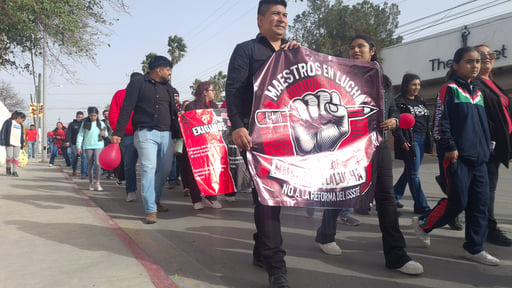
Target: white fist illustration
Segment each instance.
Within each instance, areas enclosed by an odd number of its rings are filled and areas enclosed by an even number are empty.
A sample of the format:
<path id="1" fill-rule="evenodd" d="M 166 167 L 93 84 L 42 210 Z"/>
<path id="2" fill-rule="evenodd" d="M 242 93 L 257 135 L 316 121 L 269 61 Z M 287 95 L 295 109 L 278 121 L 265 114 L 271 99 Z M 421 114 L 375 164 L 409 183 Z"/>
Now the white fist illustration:
<path id="1" fill-rule="evenodd" d="M 289 111 L 293 119 L 290 123 L 295 151 L 297 155 L 306 155 L 328 151 L 334 151 L 338 146 L 349 134 L 349 124 L 348 113 L 346 108 L 341 101 L 341 97 L 337 91 L 318 90 L 314 93 L 308 93 L 299 98 L 294 98 L 289 105 Z"/>

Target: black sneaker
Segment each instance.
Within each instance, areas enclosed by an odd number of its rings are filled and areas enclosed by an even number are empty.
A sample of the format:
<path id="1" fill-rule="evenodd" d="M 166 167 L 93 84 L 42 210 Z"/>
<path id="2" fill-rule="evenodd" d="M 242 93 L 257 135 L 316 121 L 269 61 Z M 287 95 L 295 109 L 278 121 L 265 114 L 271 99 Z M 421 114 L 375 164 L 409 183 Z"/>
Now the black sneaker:
<path id="1" fill-rule="evenodd" d="M 399 208 L 399 209 L 404 207 L 404 206 L 401 202 L 397 201 L 396 202 L 397 208 Z"/>
<path id="2" fill-rule="evenodd" d="M 459 231 L 463 230 L 463 227 L 461 223 L 459 217 L 461 216 L 457 216 L 451 220 L 450 221 L 448 224 L 448 225 L 452 230 Z"/>
<path id="3" fill-rule="evenodd" d="M 502 231 L 498 228 L 497 228 L 493 230 L 489 230 L 488 233 L 486 241 L 492 244 L 500 246 L 504 246 L 509 247 L 507 246 L 512 246 L 512 239 L 508 238 L 503 231 Z"/>
<path id="4" fill-rule="evenodd" d="M 290 287 L 288 284 L 288 282 L 286 274 L 275 274 L 277 275 L 269 276 L 269 283 L 270 288 L 286 288 Z"/>
<path id="5" fill-rule="evenodd" d="M 7 168 L 6 169 L 6 176 L 11 176 L 12 175 L 11 170 L 11 168 L 9 167 Z"/>
<path id="6" fill-rule="evenodd" d="M 18 173 L 15 171 L 12 173 L 13 178 L 14 177 L 19 177 Z"/>

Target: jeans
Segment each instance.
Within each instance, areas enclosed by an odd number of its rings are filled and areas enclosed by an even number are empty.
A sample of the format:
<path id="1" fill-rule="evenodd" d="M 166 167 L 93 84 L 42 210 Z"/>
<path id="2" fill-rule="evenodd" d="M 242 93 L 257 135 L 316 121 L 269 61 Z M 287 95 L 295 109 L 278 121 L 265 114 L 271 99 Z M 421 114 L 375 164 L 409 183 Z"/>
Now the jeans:
<path id="1" fill-rule="evenodd" d="M 138 155 L 137 150 L 134 145 L 134 136 L 129 135 L 125 135 L 120 143 L 120 147 L 122 151 L 123 160 L 124 164 L 125 188 L 126 193 L 135 192 L 137 191 L 136 164 L 138 159 Z"/>
<path id="2" fill-rule="evenodd" d="M 69 167 L 71 166 L 71 163 L 68 151 L 68 147 L 64 146 L 61 147 L 61 152 L 66 163 L 66 166 Z"/>
<path id="3" fill-rule="evenodd" d="M 28 141 L 28 157 L 31 158 L 29 157 L 35 158 L 36 151 L 35 147 L 36 141 Z"/>
<path id="4" fill-rule="evenodd" d="M 51 148 L 50 153 L 51 153 L 50 157 L 50 161 L 49 163 L 53 165 L 54 165 L 55 161 L 56 156 L 57 158 L 58 153 L 59 147 L 58 147 L 54 145 L 52 145 Z"/>
<path id="5" fill-rule="evenodd" d="M 377 161 L 377 178 L 375 187 L 375 198 L 379 221 L 379 226 L 382 234 L 383 250 L 385 258 L 386 268 L 396 269 L 401 267 L 411 260 L 405 250 L 406 245 L 405 240 L 399 226 L 397 209 L 393 191 L 392 158 L 386 141 L 384 141 Z M 336 220 L 342 209 L 324 209 L 321 225 L 317 230 L 315 241 L 322 244 L 330 243 L 335 241 L 336 229 Z"/>
<path id="6" fill-rule="evenodd" d="M 71 165 L 73 173 L 74 172 L 76 172 L 77 168 L 78 160 L 78 156 L 77 149 L 76 145 L 71 145 L 68 150 L 70 155 Z"/>
<path id="7" fill-rule="evenodd" d="M 353 213 L 353 208 L 342 208 L 339 214 L 339 217 L 344 218 L 348 216 Z"/>
<path id="8" fill-rule="evenodd" d="M 171 163 L 173 150 L 173 145 L 170 131 L 162 131 L 142 129 L 134 132 L 134 144 L 140 157 L 141 167 L 141 175 L 142 181 L 141 186 L 142 198 L 146 214 L 157 212 L 156 202 L 160 202 L 161 194 L 169 172 Z"/>
<path id="9" fill-rule="evenodd" d="M 404 170 L 398 180 L 393 187 L 396 200 L 400 200 L 404 194 L 406 185 L 408 184 L 414 201 L 414 213 L 420 213 L 429 209 L 429 206 L 421 186 L 419 174 L 420 166 L 424 157 L 424 152 L 425 142 L 427 139 L 425 135 L 420 135 L 414 134 L 414 147 L 416 155 L 415 159 L 404 160 Z"/>

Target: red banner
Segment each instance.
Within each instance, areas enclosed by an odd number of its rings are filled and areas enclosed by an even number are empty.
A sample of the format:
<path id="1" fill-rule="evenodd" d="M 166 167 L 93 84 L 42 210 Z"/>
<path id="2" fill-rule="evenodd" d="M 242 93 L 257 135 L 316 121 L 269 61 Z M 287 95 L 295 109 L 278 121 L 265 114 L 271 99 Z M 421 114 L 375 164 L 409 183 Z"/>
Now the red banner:
<path id="1" fill-rule="evenodd" d="M 223 136 L 226 137 L 230 129 L 225 109 L 206 109 L 204 110 L 195 110 L 187 112 L 181 115 L 179 120 L 184 141 L 196 181 L 202 193 L 206 195 L 213 195 L 229 193 L 235 191 L 233 179 L 230 172 L 230 168 L 228 160 L 228 151 Z"/>
<path id="2" fill-rule="evenodd" d="M 376 151 L 382 140 L 377 124 L 383 120 L 383 94 L 380 81 L 380 70 L 377 64 L 334 57 L 314 52 L 305 48 L 299 48 L 277 52 L 254 78 L 255 94 L 249 132 L 252 138 L 253 146 L 248 156 L 249 166 L 261 202 L 266 205 L 277 206 L 321 207 L 367 207 L 373 196 L 376 166 L 371 164 L 377 160 Z"/>

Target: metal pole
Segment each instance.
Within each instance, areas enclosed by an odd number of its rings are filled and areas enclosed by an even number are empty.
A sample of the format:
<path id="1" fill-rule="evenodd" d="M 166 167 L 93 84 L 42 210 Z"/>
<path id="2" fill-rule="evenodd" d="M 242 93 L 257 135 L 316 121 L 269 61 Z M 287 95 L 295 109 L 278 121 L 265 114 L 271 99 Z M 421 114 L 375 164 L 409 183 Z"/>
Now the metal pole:
<path id="1" fill-rule="evenodd" d="M 43 154 L 44 151 L 42 143 L 43 139 L 42 134 L 42 121 L 41 116 L 40 118 L 38 114 L 37 121 L 37 132 L 39 136 L 37 142 L 38 140 L 38 148 L 37 152 Z M 36 97 L 37 107 L 37 112 L 39 115 L 39 108 L 42 102 L 41 101 L 41 92 L 42 82 L 41 73 L 38 73 L 38 80 L 37 89 L 36 93 L 37 93 Z"/>
<path id="2" fill-rule="evenodd" d="M 46 115 L 47 103 L 46 99 L 47 91 L 47 54 L 46 47 L 47 43 L 46 35 L 43 31 L 42 59 L 43 57 L 43 83 L 42 96 L 43 114 L 41 118 L 42 124 L 42 136 L 41 134 L 43 148 L 45 147 L 42 151 L 42 161 L 43 163 L 48 161 L 47 156 L 47 150 L 51 147 L 46 147 L 47 143 L 47 123 Z"/>

